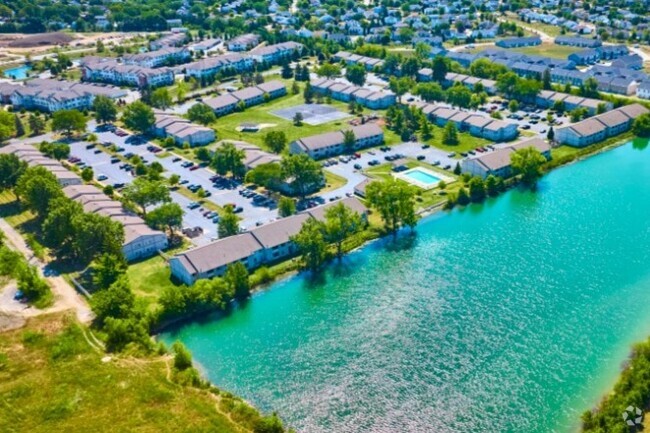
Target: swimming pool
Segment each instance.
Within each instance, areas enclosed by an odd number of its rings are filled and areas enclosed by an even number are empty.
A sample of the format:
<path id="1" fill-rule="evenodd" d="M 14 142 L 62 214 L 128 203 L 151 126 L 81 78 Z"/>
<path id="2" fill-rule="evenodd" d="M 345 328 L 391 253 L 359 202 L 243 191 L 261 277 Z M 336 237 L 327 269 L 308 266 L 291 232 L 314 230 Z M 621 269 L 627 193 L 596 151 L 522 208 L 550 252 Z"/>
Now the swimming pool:
<path id="1" fill-rule="evenodd" d="M 26 64 L 21 66 L 5 70 L 4 72 L 4 76 L 16 80 L 23 80 L 28 77 L 28 73 L 32 68 Z"/>
<path id="2" fill-rule="evenodd" d="M 415 167 L 400 173 L 394 173 L 395 177 L 418 187 L 426 190 L 434 188 L 442 181 L 449 183 L 454 181 L 455 179 L 451 177 L 424 167 Z"/>
<path id="3" fill-rule="evenodd" d="M 419 169 L 414 169 L 404 173 L 405 176 L 410 178 L 416 181 L 427 185 L 437 183 L 442 179 L 434 175 L 429 172 Z"/>

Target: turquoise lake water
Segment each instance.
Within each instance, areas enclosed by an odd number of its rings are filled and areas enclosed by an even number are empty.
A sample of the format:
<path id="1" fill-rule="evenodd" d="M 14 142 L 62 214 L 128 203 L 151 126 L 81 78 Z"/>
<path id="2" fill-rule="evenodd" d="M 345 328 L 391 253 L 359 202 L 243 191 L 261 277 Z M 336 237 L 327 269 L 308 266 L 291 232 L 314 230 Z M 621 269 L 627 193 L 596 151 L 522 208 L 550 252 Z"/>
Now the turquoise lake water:
<path id="1" fill-rule="evenodd" d="M 580 413 L 594 406 L 613 385 L 633 343 L 650 334 L 650 149 L 641 140 L 553 172 L 542 180 L 536 193 L 513 190 L 496 199 L 422 221 L 414 239 L 382 240 L 348 256 L 341 265 L 332 265 L 318 281 L 302 275 L 283 280 L 223 317 L 212 317 L 161 335 L 165 342 L 181 339 L 191 350 L 201 369 L 216 385 L 240 395 L 264 411 L 276 410 L 298 432 L 570 432 L 578 429 Z"/>
<path id="2" fill-rule="evenodd" d="M 32 68 L 26 65 L 22 65 L 22 66 L 5 70 L 4 75 L 15 80 L 22 80 L 28 78 L 28 73 Z"/>

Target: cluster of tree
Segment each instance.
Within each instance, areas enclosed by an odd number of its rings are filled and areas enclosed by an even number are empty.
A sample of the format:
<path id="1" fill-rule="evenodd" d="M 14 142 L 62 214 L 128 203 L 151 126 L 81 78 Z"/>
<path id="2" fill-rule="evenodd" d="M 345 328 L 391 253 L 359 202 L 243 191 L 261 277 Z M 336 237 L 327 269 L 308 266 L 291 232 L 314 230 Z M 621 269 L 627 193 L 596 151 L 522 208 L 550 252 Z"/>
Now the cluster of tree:
<path id="1" fill-rule="evenodd" d="M 434 127 L 420 109 L 414 106 L 400 105 L 393 105 L 387 110 L 386 117 L 388 127 L 399 135 L 403 141 L 409 141 L 418 130 L 422 140 L 426 141 L 434 137 L 433 131 Z"/>
<path id="2" fill-rule="evenodd" d="M 140 133 L 145 134 L 149 133 L 155 122 L 155 117 L 152 108 L 143 102 L 141 101 L 136 101 L 126 106 L 122 115 L 122 120 L 127 128 L 131 129 Z"/>
<path id="3" fill-rule="evenodd" d="M 383 181 L 376 181 L 367 185 L 366 190 L 366 196 L 369 203 L 373 208 L 377 210 L 383 221 L 386 231 L 395 234 L 399 228 L 407 226 L 413 229 L 417 222 L 418 218 L 415 211 L 417 189 L 412 186 L 391 177 L 390 179 Z"/>
<path id="4" fill-rule="evenodd" d="M 329 245 L 333 245 L 335 249 L 335 256 L 342 259 L 344 241 L 364 228 L 365 222 L 361 216 L 342 203 L 326 209 L 324 222 L 313 218 L 307 219 L 303 224 L 299 233 L 291 238 L 299 251 L 303 268 L 313 271 L 318 271 L 329 257 Z"/>
<path id="5" fill-rule="evenodd" d="M 39 275 L 37 267 L 28 264 L 24 257 L 19 253 L 9 248 L 3 241 L 2 232 L 0 232 L 0 276 L 5 277 L 13 278 L 17 280 L 17 287 L 23 294 L 28 302 L 41 308 L 46 307 L 52 300 L 51 290 L 49 284 Z"/>
<path id="6" fill-rule="evenodd" d="M 54 159 L 59 160 L 67 159 L 70 154 L 70 147 L 68 144 L 56 142 L 47 142 L 45 141 L 40 143 L 39 148 L 40 152 L 49 157 Z"/>
<path id="7" fill-rule="evenodd" d="M 187 114 L 189 119 L 194 122 L 204 125 L 210 125 L 216 121 L 216 116 L 213 110 L 207 105 L 202 103 L 199 103 L 194 105 L 188 110 Z"/>
<path id="8" fill-rule="evenodd" d="M 250 279 L 246 267 L 239 261 L 228 266 L 223 278 L 203 279 L 199 280 L 191 286 L 169 287 L 163 291 L 159 300 L 160 309 L 157 313 L 157 322 L 164 322 L 211 310 L 224 310 L 233 299 L 244 299 L 250 295 Z"/>
<path id="9" fill-rule="evenodd" d="M 246 175 L 246 181 L 252 183 L 263 186 L 271 190 L 278 191 L 282 189 L 285 191 L 290 192 L 302 198 L 318 189 L 323 184 L 324 176 L 322 166 L 307 155 L 303 154 L 285 155 L 279 164 L 274 162 L 260 165 L 249 171 Z M 287 184 L 287 188 L 283 188 L 283 183 Z"/>
<path id="10" fill-rule="evenodd" d="M 464 206 L 472 202 L 476 203 L 482 201 L 488 196 L 493 197 L 505 190 L 505 184 L 502 178 L 490 174 L 484 181 L 481 177 L 475 176 L 473 177 L 468 174 L 462 176 L 463 184 L 455 195 L 450 194 L 445 207 L 449 209 L 453 208 L 456 204 Z"/>
<path id="11" fill-rule="evenodd" d="M 632 132 L 637 136 L 645 138 L 650 137 L 650 114 L 645 113 L 641 115 L 634 120 L 632 127 Z"/>
<path id="12" fill-rule="evenodd" d="M 81 112 L 75 109 L 68 110 L 60 110 L 55 112 L 52 116 L 52 128 L 54 131 L 61 132 L 70 137 L 75 132 L 80 133 L 86 131 L 87 120 L 86 116 Z"/>
<path id="13" fill-rule="evenodd" d="M 531 146 L 526 148 L 519 149 L 512 153 L 511 154 L 511 167 L 514 174 L 520 176 L 523 183 L 529 187 L 534 188 L 537 182 L 543 174 L 543 166 L 547 161 L 545 157 L 535 148 Z"/>
<path id="14" fill-rule="evenodd" d="M 15 136 L 16 134 L 16 124 L 15 119 L 13 114 L 7 111 L 0 110 L 0 143 L 1 143 Z"/>

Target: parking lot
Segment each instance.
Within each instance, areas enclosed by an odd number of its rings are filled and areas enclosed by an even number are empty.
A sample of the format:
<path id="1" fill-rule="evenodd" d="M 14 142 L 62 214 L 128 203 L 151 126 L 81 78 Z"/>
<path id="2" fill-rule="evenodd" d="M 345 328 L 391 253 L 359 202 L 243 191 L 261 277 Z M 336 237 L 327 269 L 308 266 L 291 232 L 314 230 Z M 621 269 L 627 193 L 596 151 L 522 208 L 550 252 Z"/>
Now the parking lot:
<path id="1" fill-rule="evenodd" d="M 243 189 L 241 185 L 233 184 L 216 186 L 211 179 L 215 176 L 214 172 L 206 168 L 191 169 L 182 167 L 182 163 L 187 161 L 172 154 L 162 158 L 146 148 L 154 143 L 145 142 L 140 144 L 127 143 L 128 136 L 121 137 L 110 131 L 97 131 L 95 123 L 89 124 L 89 130 L 97 135 L 100 143 L 111 143 L 124 149 L 120 154 L 125 155 L 131 153 L 139 156 L 149 163 L 156 161 L 160 163 L 166 171 L 162 174 L 167 177 L 173 174 L 178 174 L 184 187 L 195 185 L 199 186 L 212 195 L 205 199 L 219 206 L 230 204 L 243 210 L 239 215 L 243 220 L 239 223 L 243 229 L 248 229 L 260 224 L 269 223 L 277 218 L 277 209 L 257 205 L 252 199 L 240 195 L 239 191 Z M 71 143 L 71 155 L 80 158 L 87 166 L 92 167 L 96 177 L 101 176 L 106 176 L 102 183 L 107 185 L 122 184 L 129 184 L 133 179 L 130 171 L 119 167 L 125 164 L 121 161 L 111 164 L 111 156 L 96 148 L 88 148 L 88 143 L 84 142 Z M 192 240 L 197 245 L 206 243 L 216 236 L 217 225 L 209 218 L 202 216 L 207 211 L 201 206 L 194 209 L 189 208 L 191 200 L 178 192 L 172 191 L 172 200 L 183 207 L 185 213 L 183 223 L 185 227 L 200 227 L 204 230 L 202 235 Z"/>

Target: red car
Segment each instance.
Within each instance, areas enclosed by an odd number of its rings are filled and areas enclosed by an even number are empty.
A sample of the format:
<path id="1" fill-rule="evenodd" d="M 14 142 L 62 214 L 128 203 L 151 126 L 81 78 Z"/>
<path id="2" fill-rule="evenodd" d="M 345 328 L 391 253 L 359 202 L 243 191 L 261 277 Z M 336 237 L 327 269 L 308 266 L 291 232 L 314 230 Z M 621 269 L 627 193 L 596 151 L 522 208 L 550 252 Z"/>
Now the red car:
<path id="1" fill-rule="evenodd" d="M 194 165 L 188 169 L 191 171 L 194 171 L 200 168 L 198 165 Z"/>

